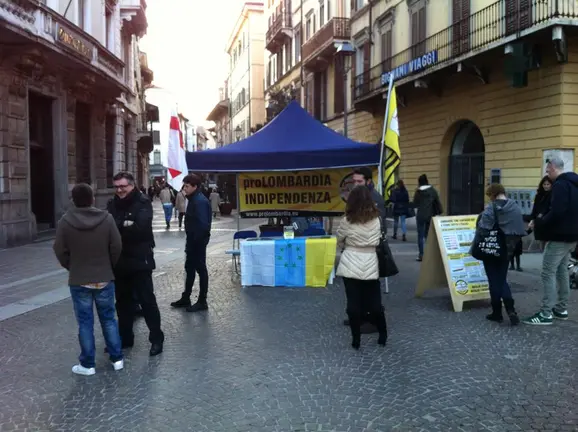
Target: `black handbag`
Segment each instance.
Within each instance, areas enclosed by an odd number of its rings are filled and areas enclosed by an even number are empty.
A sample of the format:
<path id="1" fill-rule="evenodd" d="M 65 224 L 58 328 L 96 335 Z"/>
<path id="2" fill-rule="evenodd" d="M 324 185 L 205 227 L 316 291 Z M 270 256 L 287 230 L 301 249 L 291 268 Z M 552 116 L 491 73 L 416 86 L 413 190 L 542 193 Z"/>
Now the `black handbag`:
<path id="1" fill-rule="evenodd" d="M 382 234 L 379 245 L 376 247 L 376 251 L 378 260 L 379 272 L 379 278 L 394 276 L 398 274 L 399 272 L 398 268 L 395 262 L 385 235 Z M 383 223 L 383 222 L 380 218 L 380 222 Z"/>
<path id="2" fill-rule="evenodd" d="M 499 261 L 508 259 L 508 252 L 506 235 L 499 226 L 499 221 L 496 207 L 493 203 L 494 223 L 492 229 L 477 228 L 472 244 L 470 252 L 475 259 L 482 261 Z"/>
<path id="3" fill-rule="evenodd" d="M 399 272 L 398 268 L 395 262 L 389 246 L 387 240 L 382 238 L 377 248 L 377 253 L 379 268 L 379 278 L 396 276 Z"/>

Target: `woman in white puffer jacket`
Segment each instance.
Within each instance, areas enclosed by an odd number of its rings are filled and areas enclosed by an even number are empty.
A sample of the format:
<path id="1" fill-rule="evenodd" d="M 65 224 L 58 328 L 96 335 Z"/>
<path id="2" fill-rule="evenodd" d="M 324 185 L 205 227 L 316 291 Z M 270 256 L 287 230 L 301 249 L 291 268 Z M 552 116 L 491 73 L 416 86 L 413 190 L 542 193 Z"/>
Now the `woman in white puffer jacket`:
<path id="1" fill-rule="evenodd" d="M 385 346 L 387 339 L 387 327 L 381 299 L 381 292 L 379 278 L 379 268 L 376 250 L 381 238 L 381 225 L 378 210 L 372 198 L 370 190 L 365 186 L 357 186 L 350 193 L 346 204 L 345 217 L 342 221 L 337 231 L 338 244 L 346 246 L 342 253 L 336 274 L 343 277 L 347 300 L 347 310 L 352 336 L 352 346 L 355 350 L 360 348 L 361 325 L 366 315 L 377 328 L 379 333 L 378 344 Z"/>

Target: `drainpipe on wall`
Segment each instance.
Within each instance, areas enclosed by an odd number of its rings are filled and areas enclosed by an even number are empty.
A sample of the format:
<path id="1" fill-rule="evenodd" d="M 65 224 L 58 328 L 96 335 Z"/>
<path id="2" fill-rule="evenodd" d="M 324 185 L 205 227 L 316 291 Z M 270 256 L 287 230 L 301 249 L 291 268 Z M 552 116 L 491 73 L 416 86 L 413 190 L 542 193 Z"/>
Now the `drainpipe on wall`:
<path id="1" fill-rule="evenodd" d="M 249 12 L 246 16 L 247 21 L 248 35 L 247 39 L 248 47 L 247 45 L 248 65 L 248 95 L 249 101 L 248 132 L 247 137 L 250 136 L 252 127 L 252 120 L 251 122 L 252 117 L 251 112 L 252 104 L 251 100 L 252 96 L 251 84 L 252 86 L 251 73 L 251 64 L 252 66 L 251 57 L 251 32 Z"/>
<path id="2" fill-rule="evenodd" d="M 300 71 L 301 89 L 302 95 L 301 105 L 306 107 L 307 97 L 307 86 L 305 85 L 304 74 L 304 67 L 303 56 L 302 52 L 304 37 L 305 37 L 304 30 L 303 21 L 304 17 L 303 10 L 303 0 L 301 0 L 300 3 Z"/>

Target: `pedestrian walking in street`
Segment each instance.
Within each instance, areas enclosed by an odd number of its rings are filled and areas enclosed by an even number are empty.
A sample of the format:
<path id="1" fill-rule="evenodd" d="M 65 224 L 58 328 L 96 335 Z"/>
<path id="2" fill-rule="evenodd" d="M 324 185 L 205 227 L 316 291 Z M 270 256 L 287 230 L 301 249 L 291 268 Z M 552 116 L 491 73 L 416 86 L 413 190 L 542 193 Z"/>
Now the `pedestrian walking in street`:
<path id="1" fill-rule="evenodd" d="M 72 194 L 73 204 L 59 221 L 53 248 L 59 263 L 70 272 L 68 280 L 75 314 L 79 329 L 79 340 L 81 351 L 78 364 L 72 368 L 73 373 L 81 375 L 95 375 L 94 304 L 98 315 L 110 360 L 115 371 L 122 370 L 124 365 L 121 340 L 115 314 L 115 286 L 113 268 L 121 254 L 122 246 L 120 234 L 112 216 L 105 211 L 95 208 L 93 189 L 87 184 L 81 183 L 73 187 Z"/>
<path id="2" fill-rule="evenodd" d="M 154 291 L 152 272 L 155 268 L 154 254 L 153 250 L 155 245 L 152 227 L 153 212 L 152 205 L 148 197 L 135 188 L 133 175 L 128 172 L 118 172 L 113 179 L 116 196 L 108 202 L 108 210 L 113 216 L 122 238 L 122 254 L 115 268 L 117 312 L 119 321 L 119 327 L 123 348 L 131 348 L 134 344 L 134 335 L 133 331 L 134 311 L 133 290 L 136 294 L 146 323 L 149 329 L 150 355 L 155 356 L 163 352 L 164 335 L 161 329 L 161 318 Z"/>
<path id="3" fill-rule="evenodd" d="M 185 216 L 187 205 L 187 199 L 184 190 L 184 188 L 180 188 L 182 189 L 177 193 L 175 201 L 175 207 L 178 212 L 178 224 L 180 230 L 182 227 L 182 223 Z"/>
<path id="4" fill-rule="evenodd" d="M 482 260 L 489 284 L 492 312 L 485 317 L 489 320 L 499 322 L 503 322 L 502 307 L 502 302 L 512 325 L 517 325 L 520 321 L 516 312 L 510 286 L 507 280 L 509 258 L 513 256 L 517 242 L 527 233 L 521 210 L 516 202 L 507 198 L 504 187 L 500 184 L 491 184 L 486 192 L 490 202 L 479 217 L 477 223 L 477 230 L 483 230 L 488 231 L 494 229 L 497 225 L 505 235 L 506 241 L 507 254 L 499 259 Z"/>
<path id="5" fill-rule="evenodd" d="M 394 223 L 393 230 L 394 232 L 392 238 L 397 240 L 398 225 L 401 225 L 402 237 L 403 242 L 407 240 L 406 236 L 407 232 L 406 222 L 406 218 L 410 216 L 409 198 L 409 194 L 403 180 L 398 180 L 396 187 L 393 190 L 390 197 L 390 202 L 393 203 L 393 211 Z"/>
<path id="6" fill-rule="evenodd" d="M 571 252 L 575 249 L 578 241 L 578 174 L 571 172 L 564 172 L 564 163 L 561 158 L 553 157 L 547 163 L 546 172 L 552 183 L 549 209 L 530 223 L 530 228 L 534 228 L 545 242 L 541 276 L 544 293 L 542 303 L 541 310 L 532 316 L 522 321 L 526 324 L 535 325 L 551 325 L 554 319 L 567 320 L 569 315 L 567 309 L 570 291 L 570 278 L 568 270 L 568 264 Z"/>
<path id="7" fill-rule="evenodd" d="M 173 214 L 173 194 L 170 187 L 168 183 L 166 183 L 160 192 L 159 196 L 163 207 L 167 229 L 170 229 L 170 224 Z"/>
<path id="8" fill-rule="evenodd" d="M 215 190 L 217 189 L 211 189 L 211 192 L 209 196 L 211 207 L 213 213 L 213 217 L 216 218 L 217 217 L 217 213 L 221 210 L 219 208 L 221 201 L 221 199 L 219 193 Z"/>
<path id="9" fill-rule="evenodd" d="M 432 218 L 443 213 L 441 202 L 437 191 L 429 182 L 426 174 L 422 174 L 418 179 L 418 187 L 414 194 L 413 200 L 409 206 L 416 209 L 417 238 L 419 253 L 417 261 L 421 262 L 423 258 L 424 250 L 425 245 L 429 231 Z"/>
<path id="10" fill-rule="evenodd" d="M 387 236 L 387 221 L 386 223 L 387 212 L 384 198 L 382 196 L 375 188 L 372 177 L 372 170 L 367 167 L 362 167 L 357 169 L 353 173 L 352 178 L 354 186 L 365 186 L 370 190 L 371 196 L 378 210 L 381 221 L 381 228 L 383 237 Z M 361 332 L 365 334 L 369 333 L 373 333 L 377 331 L 376 327 L 372 325 L 368 315 L 361 326 Z M 344 325 L 349 326 L 350 324 L 348 319 L 344 319 Z"/>
<path id="11" fill-rule="evenodd" d="M 379 268 L 376 250 L 382 236 L 379 212 L 368 187 L 364 186 L 357 186 L 349 194 L 346 206 L 345 215 L 337 231 L 337 237 L 339 244 L 344 246 L 336 273 L 337 276 L 343 277 L 347 301 L 347 312 L 352 338 L 351 346 L 355 349 L 360 349 L 361 325 L 367 318 L 379 331 L 378 344 L 385 346 L 387 338 L 387 326 L 381 298 L 381 289 L 379 279 Z"/>
<path id="12" fill-rule="evenodd" d="M 153 185 L 150 185 L 148 189 L 148 195 L 151 202 L 153 202 L 156 193 L 155 189 Z"/>
<path id="13" fill-rule="evenodd" d="M 185 218 L 186 246 L 185 251 L 186 255 L 185 266 L 186 276 L 184 292 L 179 300 L 171 303 L 171 306 L 177 308 L 186 307 L 187 312 L 193 312 L 204 311 L 208 309 L 207 297 L 208 293 L 208 272 L 206 262 L 206 251 L 210 238 L 212 215 L 211 205 L 201 189 L 201 178 L 191 173 L 183 179 L 183 188 L 188 200 Z M 191 305 L 191 298 L 196 272 L 199 276 L 199 294 L 196 303 Z"/>

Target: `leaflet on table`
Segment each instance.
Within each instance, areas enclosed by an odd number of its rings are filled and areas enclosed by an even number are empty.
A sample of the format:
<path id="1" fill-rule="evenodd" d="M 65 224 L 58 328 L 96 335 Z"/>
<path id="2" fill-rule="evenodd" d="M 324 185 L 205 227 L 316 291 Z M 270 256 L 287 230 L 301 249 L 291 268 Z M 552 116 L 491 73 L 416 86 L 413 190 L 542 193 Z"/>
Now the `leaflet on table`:
<path id="1" fill-rule="evenodd" d="M 455 218 L 450 217 L 444 218 L 440 218 L 439 223 L 443 245 L 442 246 L 446 255 L 452 283 L 457 293 L 463 295 L 480 293 L 488 290 L 488 286 L 487 277 L 482 263 L 472 257 L 469 253 L 470 247 L 475 235 L 475 231 L 477 216 L 473 215 L 472 216 Z"/>

